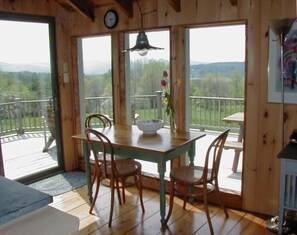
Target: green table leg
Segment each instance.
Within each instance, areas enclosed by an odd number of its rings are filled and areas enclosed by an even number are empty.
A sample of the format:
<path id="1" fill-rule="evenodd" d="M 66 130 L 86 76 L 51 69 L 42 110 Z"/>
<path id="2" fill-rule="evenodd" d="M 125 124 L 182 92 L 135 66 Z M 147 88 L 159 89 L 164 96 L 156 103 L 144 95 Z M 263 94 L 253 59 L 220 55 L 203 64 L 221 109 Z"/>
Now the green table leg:
<path id="1" fill-rule="evenodd" d="M 193 143 L 191 143 L 188 153 L 189 158 L 190 162 L 190 165 L 193 166 L 194 164 L 195 150 L 196 152 L 195 148 L 196 146 L 194 141 Z"/>
<path id="2" fill-rule="evenodd" d="M 90 152 L 86 143 L 84 143 L 83 146 L 84 155 L 85 161 L 86 177 L 86 182 L 88 189 L 89 202 L 91 203 L 93 199 L 92 196 L 92 184 L 91 173 L 90 160 L 89 162 L 90 156 Z"/>
<path id="3" fill-rule="evenodd" d="M 166 209 L 166 204 L 165 187 L 165 178 L 166 166 L 166 162 L 159 162 L 158 164 L 158 168 L 160 184 L 160 210 L 161 220 L 162 228 L 167 226 L 166 223 L 165 217 Z"/>

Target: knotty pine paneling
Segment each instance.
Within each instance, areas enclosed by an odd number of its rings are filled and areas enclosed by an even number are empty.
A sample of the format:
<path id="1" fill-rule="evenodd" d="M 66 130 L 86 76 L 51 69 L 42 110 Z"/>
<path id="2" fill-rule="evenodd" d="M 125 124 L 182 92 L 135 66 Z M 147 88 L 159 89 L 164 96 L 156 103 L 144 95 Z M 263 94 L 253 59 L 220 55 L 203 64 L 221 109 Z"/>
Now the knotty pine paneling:
<path id="1" fill-rule="evenodd" d="M 246 71 L 245 96 L 251 98 L 246 99 L 244 132 L 244 153 L 243 166 L 244 172 L 242 176 L 245 177 L 242 187 L 242 193 L 246 195 L 243 198 L 243 208 L 247 208 L 249 210 L 255 209 L 256 205 L 255 201 L 257 189 L 255 185 L 257 181 L 257 155 L 258 149 L 257 145 L 258 141 L 258 134 L 254 131 L 259 129 L 258 115 L 260 98 L 259 75 L 261 60 L 259 52 L 261 51 L 260 44 L 260 28 L 256 25 L 260 25 L 261 7 L 259 1 L 251 1 L 250 4 L 245 5 L 247 19 L 246 26 L 246 32 L 247 36 L 246 41 Z M 247 136 L 251 136 L 251 138 L 247 138 Z"/>
<path id="2" fill-rule="evenodd" d="M 252 129 L 257 131 L 257 142 L 251 143 L 251 145 L 246 145 L 246 148 L 254 146 L 257 148 L 256 157 L 253 161 L 255 162 L 256 178 L 254 183 L 255 197 L 259 200 L 255 200 L 249 208 L 268 213 L 277 213 L 279 190 L 279 174 L 280 162 L 277 158 L 277 154 L 282 148 L 282 121 L 281 105 L 277 104 L 267 103 L 267 96 L 268 72 L 267 68 L 268 58 L 268 23 L 270 19 L 292 17 L 296 17 L 295 5 L 295 1 L 290 1 L 285 3 L 282 1 L 270 1 L 266 0 L 261 2 L 260 23 L 260 27 L 259 31 L 260 35 L 260 53 L 258 53 L 258 58 L 260 58 L 260 68 L 258 76 L 259 80 L 259 85 L 257 95 L 259 96 L 258 117 L 257 116 L 258 129 Z M 289 139 L 288 133 L 295 127 L 286 125 L 286 133 L 285 140 Z M 286 6 L 291 4 L 291 10 Z M 285 15 L 283 9 L 285 8 L 287 9 Z M 255 132 L 249 129 L 247 129 L 251 132 Z M 248 161 L 247 157 L 244 161 Z M 244 173 L 248 176 L 248 172 Z M 257 55 L 255 50 L 254 52 L 256 56 Z"/>
<path id="3" fill-rule="evenodd" d="M 180 40 L 184 27 L 198 25 L 218 24 L 234 22 L 246 22 L 247 30 L 246 102 L 245 117 L 245 130 L 243 186 L 243 208 L 247 210 L 269 214 L 273 215 L 277 213 L 278 195 L 279 161 L 276 156 L 281 149 L 281 122 L 280 105 L 267 103 L 267 85 L 268 41 L 267 32 L 269 19 L 296 17 L 296 0 L 237 0 L 237 6 L 231 6 L 230 0 L 193 0 L 181 1 L 181 12 L 176 13 L 166 0 L 140 0 L 141 7 L 143 12 L 154 11 L 144 16 L 144 29 L 150 29 L 173 26 L 173 38 Z M 63 69 L 63 63 L 72 64 L 71 50 L 70 41 L 71 37 L 112 33 L 113 38 L 113 44 L 117 50 L 123 50 L 123 32 L 136 30 L 140 30 L 140 15 L 136 4 L 134 4 L 134 17 L 129 19 L 120 8 L 116 7 L 120 18 L 118 26 L 113 30 L 105 29 L 103 23 L 103 15 L 109 7 L 103 7 L 95 10 L 96 19 L 94 23 L 77 13 L 69 13 L 54 1 L 38 0 L 24 0 L 11 3 L 7 0 L 1 0 L 0 5 L 0 10 L 36 14 L 47 14 L 56 16 L 57 28 L 57 46 L 59 77 L 60 97 L 62 108 L 63 134 L 65 161 L 68 167 L 76 164 L 72 154 L 75 146 L 70 136 L 74 134 L 75 119 L 79 118 L 73 110 L 77 104 L 72 99 L 74 84 L 71 76 L 69 83 L 65 84 L 62 79 Z M 115 100 L 115 107 L 122 105 L 126 100 L 124 89 L 125 85 L 124 74 L 123 57 L 118 51 L 113 53 L 113 58 L 119 57 L 113 68 L 115 91 L 118 95 Z M 288 140 L 290 134 L 293 129 L 297 128 L 296 121 L 297 110 L 296 105 L 286 105 L 285 139 Z M 183 52 L 176 48 L 172 48 L 174 56 L 179 58 L 171 58 L 176 62 L 171 75 L 184 81 L 183 76 L 184 66 L 183 61 L 180 57 Z M 184 117 L 178 117 L 179 127 L 184 127 Z M 175 101 L 177 106 L 181 108 L 181 101 Z M 115 115 L 122 119 L 126 114 Z M 179 42 L 172 45 L 182 45 Z M 185 83 L 180 86 L 185 88 Z M 68 67 L 71 73 L 71 66 Z"/>

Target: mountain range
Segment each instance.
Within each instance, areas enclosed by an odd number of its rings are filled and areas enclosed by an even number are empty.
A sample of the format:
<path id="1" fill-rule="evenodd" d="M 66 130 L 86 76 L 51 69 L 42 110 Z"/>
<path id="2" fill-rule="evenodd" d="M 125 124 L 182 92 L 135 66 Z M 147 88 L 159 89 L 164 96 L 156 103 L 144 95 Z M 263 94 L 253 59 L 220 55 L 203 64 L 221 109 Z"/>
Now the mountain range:
<path id="1" fill-rule="evenodd" d="M 191 69 L 191 78 L 200 78 L 204 77 L 208 73 L 220 73 L 225 74 L 236 71 L 244 75 L 245 67 L 245 62 L 224 62 L 208 63 L 204 63 L 192 62 Z M 40 63 L 41 64 L 12 64 L 8 63 L 0 62 L 0 71 L 13 72 L 29 71 L 38 73 L 43 72 L 49 72 L 50 70 L 49 65 Z M 90 75 L 107 73 L 106 72 L 111 69 L 110 62 L 103 62 L 95 61 L 86 64 L 84 68 L 85 74 Z"/>
<path id="2" fill-rule="evenodd" d="M 206 74 L 211 73 L 229 74 L 233 72 L 237 72 L 241 74 L 244 74 L 245 70 L 245 62 L 217 62 L 215 63 L 204 63 L 192 64 L 191 67 L 191 78 L 197 78 L 197 79 L 205 77 Z"/>
<path id="3" fill-rule="evenodd" d="M 50 70 L 49 65 L 45 63 L 33 64 L 15 64 L 0 62 L 0 71 L 13 72 L 18 72 L 27 71 L 39 73 L 46 73 L 50 72 Z"/>

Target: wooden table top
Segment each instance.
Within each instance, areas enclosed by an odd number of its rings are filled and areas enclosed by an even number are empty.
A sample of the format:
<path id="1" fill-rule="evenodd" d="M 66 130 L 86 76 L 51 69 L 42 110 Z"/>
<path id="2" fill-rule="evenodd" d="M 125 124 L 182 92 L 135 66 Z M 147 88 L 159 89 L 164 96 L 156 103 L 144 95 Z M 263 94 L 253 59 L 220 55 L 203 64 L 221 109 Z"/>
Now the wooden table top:
<path id="1" fill-rule="evenodd" d="M 232 122 L 239 123 L 243 123 L 244 121 L 244 113 L 242 112 L 238 112 L 224 118 L 223 117 L 223 121 L 230 123 Z"/>
<path id="2" fill-rule="evenodd" d="M 154 134 L 143 134 L 143 132 L 139 130 L 137 126 L 125 126 L 113 125 L 115 126 L 104 128 L 97 129 L 107 136 L 115 148 L 116 147 L 124 147 L 133 150 L 137 150 L 150 152 L 154 152 L 160 154 L 165 154 L 179 147 L 181 147 L 187 144 L 205 136 L 205 133 L 193 131 L 185 132 L 171 133 L 169 129 L 163 127 Z M 74 138 L 86 141 L 85 133 L 73 136 Z"/>

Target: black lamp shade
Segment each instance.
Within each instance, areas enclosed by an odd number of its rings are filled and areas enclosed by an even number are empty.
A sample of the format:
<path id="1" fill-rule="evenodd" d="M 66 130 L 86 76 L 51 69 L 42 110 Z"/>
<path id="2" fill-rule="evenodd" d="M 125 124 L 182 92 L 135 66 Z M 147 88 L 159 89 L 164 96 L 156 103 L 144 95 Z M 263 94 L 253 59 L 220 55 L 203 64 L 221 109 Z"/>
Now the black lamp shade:
<path id="1" fill-rule="evenodd" d="M 136 42 L 136 45 L 134 47 L 127 49 L 126 49 L 122 52 L 133 51 L 143 51 L 152 50 L 165 49 L 163 48 L 155 47 L 150 45 L 148 40 L 147 36 L 144 31 L 140 31 L 138 34 Z"/>

